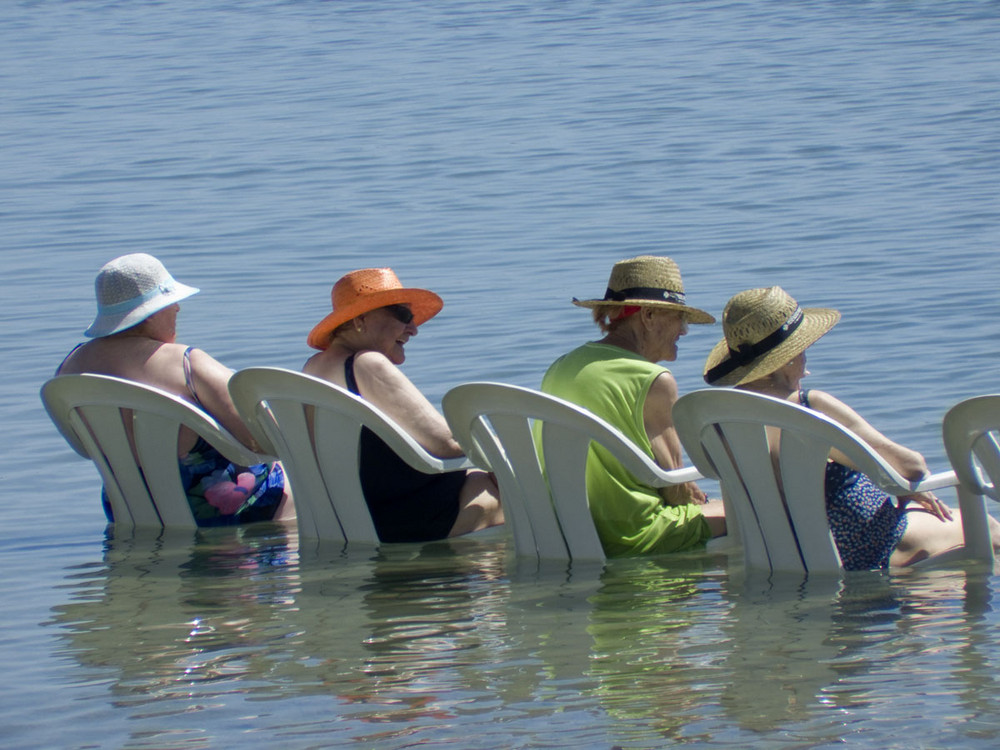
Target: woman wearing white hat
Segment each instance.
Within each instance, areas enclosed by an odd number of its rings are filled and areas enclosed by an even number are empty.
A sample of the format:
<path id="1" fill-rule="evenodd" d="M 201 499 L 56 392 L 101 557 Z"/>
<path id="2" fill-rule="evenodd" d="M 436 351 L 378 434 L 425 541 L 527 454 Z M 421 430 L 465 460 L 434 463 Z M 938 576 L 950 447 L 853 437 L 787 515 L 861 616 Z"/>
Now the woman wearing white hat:
<path id="1" fill-rule="evenodd" d="M 840 321 L 840 312 L 827 308 L 800 308 L 795 299 L 779 287 L 746 290 L 731 298 L 724 309 L 722 323 L 724 336 L 706 360 L 704 379 L 712 386 L 731 386 L 785 399 L 822 413 L 857 433 L 906 479 L 917 480 L 929 473 L 923 455 L 888 439 L 848 406 L 824 391 L 801 389 L 801 379 L 807 375 L 805 350 Z M 826 466 L 825 488 L 828 520 L 845 570 L 859 570 L 903 566 L 963 544 L 963 533 L 958 513 L 944 504 L 931 492 L 901 497 L 898 505 L 864 475 L 852 468 L 846 457 L 834 451 Z M 1000 536 L 1000 524 L 989 518 L 995 547 Z M 907 510 L 907 503 L 914 502 L 921 507 Z"/>
<path id="2" fill-rule="evenodd" d="M 400 424 L 429 453 L 444 458 L 463 455 L 442 416 L 398 367 L 406 360 L 404 348 L 422 324 L 442 310 L 443 300 L 430 290 L 403 287 L 391 268 L 373 268 L 351 271 L 336 282 L 331 291 L 332 309 L 311 331 L 306 343 L 321 351 L 306 362 L 303 372 L 332 382 L 370 401 Z M 400 458 L 376 435 L 365 427 L 361 439 L 361 485 L 379 537 L 384 542 L 427 541 L 460 535 L 504 523 L 495 479 L 484 471 L 475 470 L 430 474 L 419 473 Z"/>
<path id="3" fill-rule="evenodd" d="M 687 304 L 679 270 L 672 258 L 640 256 L 615 263 L 604 298 L 572 302 L 591 309 L 594 319 L 605 335 L 600 341 L 586 343 L 556 360 L 544 375 L 541 390 L 580 405 L 617 427 L 666 470 L 680 467 L 683 453 L 670 415 L 678 394 L 674 376 L 657 362 L 676 360 L 678 339 L 687 333 L 687 323 L 714 323 L 714 316 Z M 594 524 L 608 556 L 674 552 L 700 547 L 710 538 L 726 533 L 723 507 L 720 500 L 706 501 L 705 495 L 693 484 L 657 489 L 640 483 L 610 454 L 594 444 L 588 456 L 586 476 Z"/>
<path id="4" fill-rule="evenodd" d="M 148 384 L 177 395 L 203 408 L 249 448 L 258 449 L 249 431 L 238 415 L 227 390 L 232 371 L 203 351 L 176 343 L 176 322 L 180 301 L 200 291 L 176 281 L 158 259 L 143 252 L 116 257 L 101 268 L 95 282 L 98 313 L 85 335 L 91 340 L 74 348 L 57 369 L 57 374 L 93 373 L 108 375 Z M 280 464 L 237 468 L 192 431 L 184 430 L 179 448 L 181 470 L 194 515 L 201 526 L 294 518 L 294 510 L 285 488 Z M 111 519 L 110 507 L 105 503 L 105 511 Z"/>

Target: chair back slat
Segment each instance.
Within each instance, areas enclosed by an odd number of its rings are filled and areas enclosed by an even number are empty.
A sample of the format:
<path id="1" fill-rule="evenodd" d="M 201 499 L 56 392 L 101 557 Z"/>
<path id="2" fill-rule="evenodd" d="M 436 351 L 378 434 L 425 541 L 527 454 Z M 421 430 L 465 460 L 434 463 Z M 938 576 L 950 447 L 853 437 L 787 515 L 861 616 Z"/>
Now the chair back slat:
<path id="1" fill-rule="evenodd" d="M 733 457 L 737 475 L 753 508 L 753 516 L 758 526 L 764 550 L 757 554 L 767 555 L 771 569 L 781 571 L 800 571 L 805 568 L 799 546 L 797 529 L 790 521 L 786 498 L 775 470 L 775 463 L 772 459 L 765 425 L 748 422 L 734 422 L 720 424 L 720 431 L 725 437 L 729 455 Z"/>
<path id="2" fill-rule="evenodd" d="M 125 426 L 125 418 L 133 419 L 134 411 L 122 409 L 117 405 L 88 404 L 70 407 L 70 419 L 76 430 L 77 438 L 84 446 L 101 474 L 117 528 L 122 529 L 133 527 L 153 527 L 163 525 L 145 476 L 138 463 Z M 176 446 L 172 454 L 176 457 Z"/>
<path id="3" fill-rule="evenodd" d="M 566 425 L 553 420 L 542 423 L 542 447 L 551 498 L 571 559 L 580 560 L 602 559 L 604 555 L 602 546 L 589 511 L 589 498 L 586 481 L 586 469 L 591 440 L 588 433 L 581 431 L 582 426 L 579 420 L 569 418 Z"/>
<path id="4" fill-rule="evenodd" d="M 994 500 L 1000 500 L 997 493 L 997 488 L 1000 484 L 1000 444 L 996 429 L 988 432 L 984 432 L 973 445 L 973 451 L 988 479 L 982 482 L 981 486 L 983 494 Z"/>
<path id="5" fill-rule="evenodd" d="M 762 521 L 758 518 L 757 511 L 747 488 L 740 477 L 740 473 L 721 430 L 711 423 L 702 430 L 701 439 L 697 444 L 703 455 L 698 457 L 702 462 L 702 473 L 712 472 L 706 475 L 719 480 L 725 503 L 726 514 L 727 536 L 733 536 L 738 532 L 747 566 L 756 568 L 771 569 L 770 559 L 763 533 Z"/>
<path id="6" fill-rule="evenodd" d="M 804 570 L 833 570 L 841 568 L 841 561 L 827 518 L 825 496 L 825 478 L 829 449 L 826 441 L 805 433 L 786 430 L 780 434 L 780 453 L 781 481 L 787 511 L 796 537 L 797 553 L 804 566 Z"/>
<path id="7" fill-rule="evenodd" d="M 182 490 L 182 480 L 178 460 L 163 459 L 167 456 L 176 457 L 178 449 L 177 441 L 181 426 L 180 420 L 175 416 L 165 416 L 161 413 L 132 410 L 133 429 L 136 451 L 145 481 L 151 495 L 160 521 L 164 527 L 173 528 L 194 527 L 194 522 L 186 495 Z"/>
<path id="8" fill-rule="evenodd" d="M 535 449 L 530 420 L 523 415 L 499 413 L 479 415 L 477 419 L 476 444 L 488 457 L 502 491 L 506 524 L 510 525 L 517 549 L 534 549 L 541 559 L 565 559 L 570 555 L 554 507 L 549 503 L 529 503 L 528 498 L 548 496 L 548 490 L 544 475 Z"/>
<path id="9" fill-rule="evenodd" d="M 279 396 L 277 390 L 267 390 L 267 395 L 254 403 L 255 422 L 266 432 L 290 478 L 296 502 L 296 516 L 300 534 L 306 538 L 322 538 L 332 541 L 346 542 L 348 538 L 344 533 L 337 509 L 334 504 L 316 452 L 317 446 L 310 424 L 312 407 L 296 399 Z"/>
<path id="10" fill-rule="evenodd" d="M 338 411 L 320 406 L 314 406 L 313 448 L 328 496 L 335 497 L 341 494 L 356 498 L 364 498 L 359 467 L 362 424 L 353 410 Z M 377 533 L 365 502 L 337 503 L 337 513 L 345 539 L 373 544 L 378 544 Z"/>

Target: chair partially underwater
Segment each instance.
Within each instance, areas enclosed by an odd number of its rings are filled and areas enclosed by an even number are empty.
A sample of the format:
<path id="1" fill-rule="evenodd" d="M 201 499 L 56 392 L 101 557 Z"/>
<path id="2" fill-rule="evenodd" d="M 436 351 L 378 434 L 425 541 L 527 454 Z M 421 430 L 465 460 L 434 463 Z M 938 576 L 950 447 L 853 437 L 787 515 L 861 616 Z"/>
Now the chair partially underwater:
<path id="1" fill-rule="evenodd" d="M 808 573 L 841 572 L 841 560 L 829 527 L 825 506 L 825 468 L 831 447 L 843 452 L 851 462 L 885 492 L 898 496 L 957 484 L 954 472 L 940 472 L 915 483 L 905 479 L 858 436 L 833 420 L 791 402 L 759 394 L 730 389 L 703 389 L 683 395 L 674 406 L 673 415 L 678 434 L 690 460 L 702 473 L 720 481 L 726 508 L 727 527 L 741 539 L 747 569 Z M 777 456 L 772 456 L 766 430 L 767 425 L 781 429 L 780 449 Z"/>
<path id="2" fill-rule="evenodd" d="M 426 473 L 438 473 L 472 467 L 465 457 L 443 459 L 431 455 L 387 415 L 371 403 L 332 383 L 303 373 L 275 367 L 254 367 L 239 371 L 230 379 L 229 390 L 237 409 L 259 442 L 279 456 L 293 486 L 299 531 L 303 537 L 378 546 L 379 540 L 363 494 L 359 470 L 361 427 L 372 430 L 412 467 Z"/>
<path id="3" fill-rule="evenodd" d="M 1000 472 L 1000 395 L 985 395 L 967 399 L 955 405 L 945 414 L 942 430 L 946 452 L 959 481 L 958 492 L 959 508 L 962 516 L 966 555 L 992 564 L 994 555 L 985 503 L 986 498 L 999 501 Z"/>
<path id="4" fill-rule="evenodd" d="M 585 475 L 587 456 L 592 441 L 608 449 L 637 479 L 656 488 L 696 480 L 702 476 L 692 467 L 669 471 L 662 469 L 615 427 L 581 407 L 551 395 L 513 385 L 483 382 L 458 385 L 445 394 L 441 405 L 456 440 L 477 465 L 496 473 L 507 525 L 511 528 L 517 556 L 579 561 L 604 561 L 605 555 L 591 517 Z M 536 449 L 532 431 L 533 422 L 540 422 L 544 471 Z"/>
<path id="5" fill-rule="evenodd" d="M 193 529 L 196 524 L 182 484 L 178 460 L 178 436 L 182 426 L 188 427 L 206 440 L 231 461 L 240 465 L 251 465 L 273 460 L 270 456 L 257 454 L 241 444 L 212 417 L 197 407 L 172 394 L 154 387 L 114 377 L 92 374 L 58 375 L 45 383 L 41 390 L 41 398 L 52 420 L 73 449 L 82 456 L 92 460 L 101 475 L 117 529 L 148 527 Z"/>

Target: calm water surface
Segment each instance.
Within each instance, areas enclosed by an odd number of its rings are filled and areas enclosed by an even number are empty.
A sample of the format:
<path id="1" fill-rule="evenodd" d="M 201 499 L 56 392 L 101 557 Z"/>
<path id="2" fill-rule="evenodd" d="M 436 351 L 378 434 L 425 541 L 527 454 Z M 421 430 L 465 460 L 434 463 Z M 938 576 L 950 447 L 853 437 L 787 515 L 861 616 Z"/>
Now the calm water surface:
<path id="1" fill-rule="evenodd" d="M 159 539 L 106 537 L 96 472 L 65 446 L 40 407 L 38 389 L 93 317 L 92 279 L 100 265 L 122 252 L 150 251 L 203 293 L 183 305 L 179 336 L 233 366 L 303 364 L 306 332 L 328 309 L 331 282 L 351 268 L 391 264 L 406 283 L 436 289 L 447 307 L 408 347 L 407 373 L 435 402 L 457 382 L 490 378 L 535 387 L 552 358 L 597 333 L 570 298 L 600 296 L 614 260 L 643 252 L 669 254 L 680 262 L 691 303 L 718 313 L 733 292 L 779 283 L 806 305 L 839 307 L 844 321 L 809 353 L 813 385 L 832 391 L 943 470 L 940 418 L 960 398 L 998 390 L 1000 196 L 1000 7 L 994 2 L 437 2 L 177 2 L 10 2 L 0 6 L 0 213 L 6 275 L 0 317 L 1 564 L 0 739 L 4 747 L 618 747 L 996 747 L 999 737 L 996 577 L 983 570 L 853 575 L 838 581 L 746 580 L 737 563 L 709 554 L 614 562 L 603 569 L 542 569 L 510 560 L 502 531 L 437 545 L 390 547 L 377 554 L 300 545 L 293 529 L 263 526 Z M 683 391 L 699 387 L 703 360 L 721 333 L 718 327 L 693 327 L 673 368 Z"/>

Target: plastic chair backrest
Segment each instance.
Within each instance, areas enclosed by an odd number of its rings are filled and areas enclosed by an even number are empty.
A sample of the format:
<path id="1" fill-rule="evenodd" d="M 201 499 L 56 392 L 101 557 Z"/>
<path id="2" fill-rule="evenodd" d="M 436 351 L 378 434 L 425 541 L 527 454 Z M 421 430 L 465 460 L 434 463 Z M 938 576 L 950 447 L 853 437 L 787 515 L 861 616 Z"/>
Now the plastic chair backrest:
<path id="1" fill-rule="evenodd" d="M 573 403 L 527 388 L 499 383 L 480 382 L 458 385 L 443 396 L 442 407 L 456 440 L 474 461 L 497 475 L 507 525 L 512 529 L 517 555 L 583 561 L 604 561 L 604 552 L 590 514 L 585 471 L 590 444 L 596 441 L 612 453 L 637 479 L 651 486 L 666 486 L 701 478 L 693 468 L 666 472 L 611 424 Z M 533 439 L 532 424 L 540 423 L 544 470 Z"/>
<path id="2" fill-rule="evenodd" d="M 969 557 L 990 562 L 995 560 L 985 502 L 986 497 L 999 501 L 1000 472 L 1000 395 L 993 394 L 970 398 L 956 404 L 945 415 L 942 426 L 943 439 L 949 460 L 959 480 L 958 497 L 965 539 L 965 547 Z"/>
<path id="3" fill-rule="evenodd" d="M 379 545 L 378 537 L 363 495 L 359 468 L 361 427 L 368 427 L 414 468 L 427 473 L 438 473 L 470 467 L 471 463 L 464 458 L 442 459 L 431 455 L 394 421 L 374 405 L 335 384 L 303 373 L 275 367 L 254 367 L 239 371 L 230 379 L 229 390 L 237 409 L 259 442 L 273 450 L 288 473 L 293 490 L 300 534 L 306 537 L 372 545 Z"/>
<path id="4" fill-rule="evenodd" d="M 674 406 L 673 415 L 678 434 L 691 461 L 701 472 L 720 481 L 726 502 L 727 526 L 735 529 L 743 543 L 745 564 L 750 568 L 790 572 L 832 572 L 841 570 L 840 557 L 830 531 L 825 508 L 825 468 L 831 448 L 837 448 L 863 473 L 889 494 L 910 494 L 916 485 L 904 479 L 856 434 L 823 415 L 785 400 L 735 389 L 703 389 L 683 395 Z M 767 433 L 768 426 L 780 429 L 780 448 L 773 452 Z"/>
<path id="5" fill-rule="evenodd" d="M 41 397 L 47 411 L 61 433 L 78 454 L 93 461 L 101 475 L 117 529 L 140 527 L 191 528 L 196 526 L 182 483 L 178 460 L 178 438 L 182 424 L 194 431 L 232 461 L 240 465 L 252 465 L 274 459 L 256 453 L 242 445 L 210 415 L 175 395 L 151 386 L 110 376 L 91 374 L 58 375 L 42 386 Z"/>

